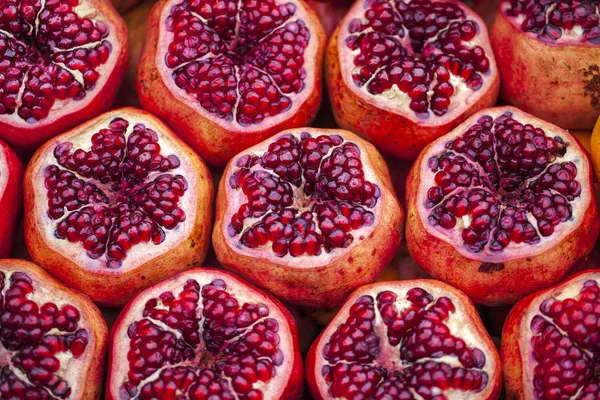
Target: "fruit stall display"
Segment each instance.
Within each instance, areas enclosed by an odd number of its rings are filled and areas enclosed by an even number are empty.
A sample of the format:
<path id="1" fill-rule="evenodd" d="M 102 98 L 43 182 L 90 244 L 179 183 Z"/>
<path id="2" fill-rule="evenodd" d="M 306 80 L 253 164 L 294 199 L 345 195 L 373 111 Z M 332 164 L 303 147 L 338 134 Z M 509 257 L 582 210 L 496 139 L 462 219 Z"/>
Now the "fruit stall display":
<path id="1" fill-rule="evenodd" d="M 600 2 L 593 0 L 249 0 L 0 0 L 0 399 L 160 399 L 168 400 L 451 399 L 600 400 L 600 259 L 598 210 L 600 166 Z"/>

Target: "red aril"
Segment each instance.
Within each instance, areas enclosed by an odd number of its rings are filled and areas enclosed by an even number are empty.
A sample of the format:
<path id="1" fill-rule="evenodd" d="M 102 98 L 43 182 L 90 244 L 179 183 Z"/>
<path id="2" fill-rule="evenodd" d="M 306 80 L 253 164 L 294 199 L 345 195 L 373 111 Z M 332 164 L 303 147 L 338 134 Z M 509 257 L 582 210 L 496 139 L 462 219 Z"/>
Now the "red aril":
<path id="1" fill-rule="evenodd" d="M 17 147 L 36 147 L 48 139 L 87 120 L 96 116 L 110 107 L 114 99 L 127 66 L 128 50 L 127 30 L 123 21 L 108 0 L 5 0 L 0 3 L 0 138 Z"/>
<path id="2" fill-rule="evenodd" d="M 201 159 L 156 118 L 144 111 L 132 108 L 123 108 L 106 113 L 48 142 L 35 154 L 28 167 L 25 179 L 25 232 L 28 249 L 33 259 L 65 283 L 87 294 L 100 305 L 121 306 L 143 289 L 186 269 L 201 264 L 207 254 L 211 223 L 212 182 L 208 169 Z"/>
<path id="3" fill-rule="evenodd" d="M 485 24 L 479 16 L 460 2 L 441 0 L 408 1 L 404 0 L 357 0 L 335 31 L 327 51 L 326 77 L 336 120 L 339 126 L 364 136 L 383 151 L 397 157 L 414 160 L 427 143 L 448 132 L 472 114 L 495 103 L 499 88 L 499 78 Z"/>
<path id="4" fill-rule="evenodd" d="M 386 164 L 372 145 L 347 131 L 310 128 L 301 128 L 282 132 L 234 157 L 227 167 L 219 186 L 213 241 L 215 252 L 221 264 L 289 302 L 307 306 L 329 307 L 341 304 L 347 295 L 359 286 L 373 282 L 398 250 L 403 232 L 404 214 L 395 196 Z"/>
<path id="5" fill-rule="evenodd" d="M 507 398 L 527 400 L 552 400 L 565 399 L 594 400 L 600 398 L 600 360 L 599 356 L 600 340 L 600 328 L 598 322 L 600 311 L 600 273 L 596 270 L 581 273 L 555 286 L 528 296 L 517 303 L 510 313 L 505 323 L 502 334 L 502 358 Z"/>
<path id="6" fill-rule="evenodd" d="M 140 61 L 137 89 L 142 105 L 169 123 L 181 137 L 210 164 L 222 166 L 237 153 L 284 129 L 308 125 L 316 115 L 321 99 L 321 72 L 325 42 L 325 34 L 316 14 L 303 0 L 251 0 L 242 2 L 231 0 L 170 0 L 158 3 L 151 12 L 146 38 Z"/>
<path id="7" fill-rule="evenodd" d="M 594 0 L 502 0 L 499 12 L 491 28 L 492 45 L 498 60 L 498 67 L 502 81 L 501 96 L 508 103 L 564 128 L 575 129 L 591 129 L 600 114 L 600 3 Z"/>
<path id="8" fill-rule="evenodd" d="M 39 267 L 27 261 L 3 259 L 0 264 L 0 399 L 32 399 L 40 400 L 61 399 L 100 400 L 103 371 L 108 334 L 106 325 L 100 312 L 88 298 L 64 286 Z"/>
<path id="9" fill-rule="evenodd" d="M 13 150 L 5 143 L 0 140 L 0 222 L 0 258 L 5 258 L 10 256 L 12 249 L 13 240 L 19 215 L 22 207 L 22 196 L 23 166 L 20 160 Z"/>
<path id="10" fill-rule="evenodd" d="M 107 399 L 214 399 L 231 400 L 244 399 L 297 400 L 301 396 L 303 379 L 296 324 L 292 316 L 279 301 L 227 272 L 203 268 L 185 272 L 147 289 L 132 300 L 120 314 L 111 332 L 108 379 L 106 393 Z"/>
<path id="11" fill-rule="evenodd" d="M 500 358 L 473 305 L 466 295 L 450 286 L 434 280 L 410 280 L 399 282 L 385 282 L 364 286 L 351 295 L 311 348 L 306 363 L 307 382 L 314 399 L 345 399 L 349 400 L 370 399 L 499 399 L 501 385 L 501 371 Z"/>
<path id="12" fill-rule="evenodd" d="M 498 107 L 480 112 L 448 134 L 430 144 L 415 163 L 407 181 L 407 245 L 414 259 L 435 278 L 445 281 L 462 290 L 478 303 L 489 305 L 509 304 L 529 293 L 556 283 L 592 250 L 598 236 L 599 224 L 593 186 L 592 170 L 587 152 L 568 132 L 512 107 Z"/>

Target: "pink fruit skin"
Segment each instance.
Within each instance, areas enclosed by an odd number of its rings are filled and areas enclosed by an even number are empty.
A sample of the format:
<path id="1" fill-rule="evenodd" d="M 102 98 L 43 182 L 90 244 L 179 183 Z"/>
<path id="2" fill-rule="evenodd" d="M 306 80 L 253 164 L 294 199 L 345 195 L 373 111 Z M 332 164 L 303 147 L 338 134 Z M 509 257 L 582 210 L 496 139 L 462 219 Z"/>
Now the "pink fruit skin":
<path id="1" fill-rule="evenodd" d="M 580 43 L 563 46 L 544 42 L 523 32 L 512 24 L 501 10 L 493 22 L 490 32 L 492 46 L 498 62 L 498 67 L 501 78 L 501 96 L 506 102 L 534 115 L 566 129 L 591 129 L 600 114 L 600 85 L 598 81 L 600 74 L 600 45 Z"/>
<path id="2" fill-rule="evenodd" d="M 0 172 L 0 174 L 7 174 L 8 178 L 7 185 L 3 193 L 0 194 L 0 221 L 2 221 L 0 225 L 0 258 L 6 258 L 10 256 L 16 224 L 22 208 L 22 193 L 23 171 L 23 166 L 20 160 L 13 150 L 5 143 L 0 140 L 0 152 L 4 153 L 7 165 L 7 170 Z"/>

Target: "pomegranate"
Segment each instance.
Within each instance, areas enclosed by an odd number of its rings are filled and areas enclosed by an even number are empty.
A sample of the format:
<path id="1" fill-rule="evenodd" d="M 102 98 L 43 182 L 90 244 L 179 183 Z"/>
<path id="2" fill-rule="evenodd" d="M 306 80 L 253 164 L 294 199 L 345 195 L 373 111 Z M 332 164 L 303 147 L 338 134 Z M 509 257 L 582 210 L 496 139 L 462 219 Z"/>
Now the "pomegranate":
<path id="1" fill-rule="evenodd" d="M 441 282 L 430 280 L 408 280 L 410 281 L 385 282 L 364 286 L 351 295 L 338 313 L 312 346 L 306 361 L 307 380 L 309 388 L 315 400 L 330 399 L 425 399 L 499 399 L 501 384 L 501 371 L 500 358 L 471 301 L 461 292 Z"/>
<path id="2" fill-rule="evenodd" d="M 76 399 L 83 400 L 100 399 L 103 370 L 108 335 L 106 325 L 99 310 L 88 298 L 62 285 L 35 264 L 22 260 L 2 259 L 0 266 L 0 398 L 9 400 L 24 399 L 48 400 L 53 399 Z"/>
<path id="3" fill-rule="evenodd" d="M 508 398 L 531 400 L 542 399 L 546 400 L 565 399 L 594 400 L 600 398 L 600 329 L 597 322 L 600 308 L 600 272 L 596 270 L 581 273 L 556 286 L 528 296 L 516 304 L 505 322 L 502 339 L 502 357 L 506 390 Z"/>
<path id="4" fill-rule="evenodd" d="M 310 128 L 300 128 L 283 132 L 237 155 L 227 166 L 218 190 L 215 226 L 213 230 L 213 244 L 217 257 L 221 264 L 289 302 L 306 306 L 329 307 L 341 304 L 347 295 L 359 286 L 373 282 L 396 252 L 400 244 L 404 223 L 404 214 L 395 196 L 386 164 L 372 145 L 347 131 Z"/>
<path id="5" fill-rule="evenodd" d="M 366 137 L 383 151 L 400 158 L 414 160 L 426 144 L 449 131 L 472 114 L 495 103 L 499 88 L 499 79 L 485 24 L 480 17 L 460 2 L 441 0 L 408 1 L 404 0 L 357 0 L 334 33 L 327 52 L 326 75 L 332 105 L 338 125 Z"/>
<path id="6" fill-rule="evenodd" d="M 487 305 L 509 304 L 529 293 L 556 283 L 567 274 L 572 267 L 592 250 L 598 236 L 599 224 L 593 189 L 592 170 L 587 152 L 568 132 L 512 107 L 500 107 L 482 111 L 470 118 L 450 133 L 430 144 L 421 154 L 411 170 L 407 182 L 407 245 L 414 259 L 432 276 L 447 282 L 467 293 L 475 302 Z"/>
<path id="7" fill-rule="evenodd" d="M 36 147 L 48 139 L 87 120 L 96 116 L 111 106 L 126 68 L 128 55 L 128 42 L 125 24 L 108 0 L 5 0 L 0 3 L 0 138 L 17 147 Z"/>
<path id="8" fill-rule="evenodd" d="M 167 121 L 183 139 L 211 165 L 223 166 L 237 153 L 284 129 L 308 125 L 317 113 L 321 98 L 321 69 L 325 44 L 325 33 L 314 11 L 302 0 L 171 0 L 158 3 L 150 14 L 147 33 L 140 61 L 137 90 L 143 107 Z"/>
<path id="9" fill-rule="evenodd" d="M 577 129 L 591 129 L 600 112 L 600 2 L 587 0 L 502 0 L 501 9 L 491 28 L 491 38 L 502 80 L 501 95 L 506 102 L 564 128 Z"/>
<path id="10" fill-rule="evenodd" d="M 111 332 L 109 356 L 109 370 L 106 394 L 107 399 L 215 399 L 230 400 L 239 399 L 292 400 L 300 398 L 303 383 L 302 362 L 299 350 L 297 327 L 292 316 L 278 300 L 226 272 L 204 268 L 187 271 L 147 289 L 130 302 L 120 314 Z"/>
<path id="11" fill-rule="evenodd" d="M 123 108 L 106 113 L 48 142 L 35 154 L 26 171 L 25 184 L 25 231 L 27 246 L 33 259 L 67 284 L 87 294 L 100 304 L 110 306 L 122 305 L 142 290 L 181 271 L 201 264 L 207 254 L 211 223 L 212 182 L 206 165 L 160 121 L 146 112 L 132 108 Z"/>
<path id="12" fill-rule="evenodd" d="M 4 258 L 9 257 L 11 253 L 14 235 L 22 203 L 22 190 L 23 168 L 21 161 L 12 149 L 5 143 L 0 140 L 0 221 L 3 221 L 0 225 L 0 258 Z"/>

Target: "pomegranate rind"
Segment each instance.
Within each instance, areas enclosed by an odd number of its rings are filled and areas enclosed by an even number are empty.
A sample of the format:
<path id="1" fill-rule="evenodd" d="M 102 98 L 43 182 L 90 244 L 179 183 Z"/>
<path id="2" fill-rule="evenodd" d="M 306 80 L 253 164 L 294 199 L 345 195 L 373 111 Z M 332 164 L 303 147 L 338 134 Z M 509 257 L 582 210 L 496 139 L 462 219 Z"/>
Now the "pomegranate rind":
<path id="1" fill-rule="evenodd" d="M 375 223 L 367 229 L 368 235 L 362 241 L 356 240 L 346 249 L 335 249 L 329 253 L 323 253 L 319 256 L 285 257 L 276 257 L 270 248 L 250 249 L 239 244 L 237 237 L 230 238 L 227 229 L 235 209 L 230 207 L 232 196 L 238 196 L 227 184 L 236 167 L 234 158 L 227 166 L 220 183 L 217 196 L 215 225 L 213 231 L 213 245 L 217 258 L 222 265 L 288 302 L 305 306 L 326 307 L 340 305 L 349 294 L 359 286 L 373 282 L 393 257 L 400 246 L 404 230 L 404 213 L 395 195 L 386 163 L 374 146 L 350 132 L 341 130 L 312 128 L 300 128 L 284 131 L 261 143 L 244 151 L 240 154 L 264 153 L 273 139 L 286 134 L 291 134 L 299 138 L 302 132 L 308 132 L 314 137 L 321 135 L 339 135 L 347 142 L 356 143 L 362 151 L 361 158 L 364 171 L 373 177 L 370 181 L 379 186 L 381 193 L 378 203 L 372 211 L 375 215 Z"/>
<path id="2" fill-rule="evenodd" d="M 311 33 L 310 42 L 304 53 L 306 75 L 305 88 L 301 93 L 291 96 L 293 103 L 289 110 L 279 115 L 266 118 L 262 123 L 245 126 L 223 120 L 203 109 L 197 100 L 188 95 L 176 85 L 171 77 L 171 70 L 165 65 L 164 51 L 168 45 L 164 25 L 171 8 L 179 0 L 170 0 L 157 3 L 153 8 L 149 17 L 145 39 L 141 54 L 136 87 L 141 104 L 144 108 L 163 119 L 211 166 L 224 166 L 234 155 L 282 130 L 309 125 L 316 116 L 320 106 L 322 94 L 322 66 L 326 40 L 325 32 L 315 12 L 302 0 L 293 0 L 297 7 L 295 16 L 305 22 Z"/>
<path id="3" fill-rule="evenodd" d="M 538 117 L 564 128 L 573 129 L 591 129 L 600 114 L 600 105 L 597 100 L 600 95 L 600 88 L 596 82 L 600 74 L 598 67 L 600 56 L 600 46 L 581 41 L 558 41 L 554 43 L 541 41 L 533 33 L 524 33 L 504 11 L 509 5 L 504 1 L 490 29 L 491 41 L 498 63 L 498 67 L 502 83 L 500 93 L 502 98 L 508 103 Z"/>
<path id="4" fill-rule="evenodd" d="M 361 296 L 370 295 L 375 299 L 381 291 L 389 291 L 399 294 L 404 294 L 412 288 L 422 288 L 436 298 L 444 296 L 449 298 L 453 303 L 456 309 L 455 313 L 460 321 L 451 332 L 457 337 L 462 338 L 468 346 L 475 346 L 482 350 L 486 357 L 486 364 L 483 371 L 487 373 L 489 380 L 484 390 L 473 395 L 478 399 L 485 400 L 498 399 L 501 391 L 502 379 L 500 356 L 492 340 L 482 322 L 473 303 L 465 294 L 451 286 L 439 281 L 427 279 L 417 279 L 413 280 L 380 282 L 364 286 L 355 291 L 346 301 L 337 314 L 312 345 L 306 360 L 306 377 L 309 390 L 315 400 L 333 399 L 328 392 L 328 386 L 321 374 L 321 368 L 325 363 L 322 356 L 324 347 L 330 340 L 338 325 L 349 319 L 350 309 Z M 379 336 L 384 340 L 385 328 L 377 325 L 375 329 Z M 381 322 L 378 311 L 376 322 Z M 399 296 L 398 302 L 404 300 Z M 452 399 L 456 397 L 448 396 Z"/>
<path id="5" fill-rule="evenodd" d="M 567 280 L 553 287 L 533 293 L 520 300 L 511 310 L 504 324 L 502 331 L 501 350 L 505 389 L 509 398 L 528 400 L 537 400 L 533 388 L 533 370 L 536 363 L 531 354 L 531 321 L 535 316 L 540 314 L 540 305 L 546 300 L 550 298 L 560 299 L 577 297 L 585 282 L 589 280 L 600 282 L 600 273 L 595 269 L 578 273 Z"/>
<path id="6" fill-rule="evenodd" d="M 10 256 L 17 222 L 22 208 L 22 190 L 23 166 L 17 154 L 5 143 L 0 140 L 0 220 L 2 223 L 0 226 L 0 258 L 5 258 Z"/>
<path id="7" fill-rule="evenodd" d="M 133 108 L 121 108 L 106 113 L 48 142 L 36 152 L 25 173 L 25 236 L 27 247 L 33 259 L 66 284 L 88 295 L 99 304 L 107 306 L 122 306 L 140 291 L 177 273 L 202 264 L 208 251 L 212 221 L 213 184 L 207 165 L 165 125 L 155 117 L 145 111 Z M 54 148 L 62 142 L 70 141 L 85 148 L 91 144 L 90 137 L 100 129 L 106 127 L 115 118 L 122 118 L 130 122 L 130 128 L 139 122 L 154 130 L 159 135 L 159 145 L 169 150 L 162 150 L 166 155 L 170 149 L 181 160 L 181 166 L 171 172 L 183 174 L 189 185 L 185 195 L 179 201 L 186 214 L 186 219 L 173 230 L 167 231 L 166 238 L 159 246 L 149 243 L 139 244 L 131 249 L 120 268 L 110 269 L 106 267 L 105 257 L 94 261 L 87 256 L 81 244 L 58 239 L 54 235 L 55 221 L 48 217 L 47 194 L 44 182 L 44 168 L 51 163 L 56 164 L 53 154 Z"/>
<path id="8" fill-rule="evenodd" d="M 81 315 L 79 327 L 86 330 L 88 334 L 88 344 L 82 358 L 78 360 L 71 359 L 67 367 L 68 372 L 75 374 L 75 376 L 67 376 L 75 399 L 100 399 L 101 395 L 108 338 L 108 329 L 105 321 L 100 311 L 92 301 L 86 296 L 65 286 L 37 265 L 25 260 L 9 259 L 1 259 L 0 264 L 0 271 L 5 273 L 23 272 L 32 278 L 34 289 L 34 298 L 44 297 L 49 301 L 68 303 L 78 309 Z"/>
<path id="9" fill-rule="evenodd" d="M 61 108 L 51 110 L 50 115 L 42 120 L 35 123 L 30 123 L 19 117 L 17 113 L 0 118 L 0 138 L 15 147 L 29 149 L 35 148 L 51 138 L 109 110 L 113 103 L 127 68 L 127 61 L 129 57 L 129 48 L 127 28 L 122 18 L 112 5 L 110 0 L 84 0 L 98 12 L 93 19 L 105 23 L 110 31 L 106 40 L 110 42 L 112 47 L 108 62 L 98 68 L 102 72 L 94 90 L 87 93 L 85 99 L 78 101 L 70 100 L 68 104 Z"/>
<path id="10" fill-rule="evenodd" d="M 421 154 L 413 166 L 407 180 L 407 222 L 406 237 L 409 250 L 416 262 L 429 274 L 464 291 L 475 303 L 493 306 L 513 303 L 527 294 L 555 284 L 568 274 L 571 268 L 585 257 L 594 247 L 600 228 L 596 204 L 593 193 L 593 179 L 589 156 L 581 144 L 566 131 L 512 107 L 498 107 L 482 111 L 471 117 L 449 134 L 431 143 Z M 512 113 L 514 118 L 522 123 L 529 123 L 544 130 L 549 137 L 561 136 L 582 159 L 578 166 L 578 179 L 582 185 L 582 195 L 578 207 L 580 220 L 572 221 L 559 233 L 560 241 L 553 234 L 550 238 L 550 243 L 534 245 L 531 249 L 522 247 L 523 255 L 515 251 L 509 257 L 490 253 L 476 254 L 454 244 L 450 238 L 429 225 L 424 207 L 424 197 L 432 182 L 422 180 L 427 168 L 427 160 L 449 140 L 463 133 L 485 115 L 495 118 L 508 111 Z M 500 268 L 483 268 L 485 263 L 492 263 Z"/>
<path id="11" fill-rule="evenodd" d="M 483 86 L 465 99 L 463 104 L 455 104 L 452 110 L 440 117 L 430 116 L 428 120 L 420 120 L 408 106 L 396 105 L 374 100 L 374 96 L 367 92 L 364 87 L 359 87 L 352 81 L 352 55 L 346 47 L 345 39 L 349 36 L 347 32 L 350 21 L 364 14 L 364 0 L 356 1 L 332 35 L 327 49 L 325 67 L 325 75 L 331 103 L 337 125 L 360 135 L 370 141 L 383 152 L 402 159 L 415 160 L 422 149 L 433 140 L 447 133 L 473 114 L 483 109 L 493 106 L 496 102 L 500 88 L 500 80 L 493 52 L 489 40 L 485 22 L 475 13 L 462 3 L 458 2 L 468 18 L 476 22 L 480 28 L 481 45 L 490 61 L 490 73 L 484 80 Z"/>
<path id="12" fill-rule="evenodd" d="M 208 268 L 197 268 L 178 274 L 141 292 L 126 305 L 117 318 L 111 330 L 108 361 L 108 376 L 106 386 L 106 400 L 120 400 L 119 391 L 120 387 L 127 377 L 128 367 L 127 354 L 129 350 L 129 338 L 127 332 L 130 323 L 143 318 L 142 313 L 147 301 L 152 298 L 156 298 L 164 292 L 171 291 L 176 292 L 177 288 L 182 288 L 187 280 L 192 279 L 197 281 L 202 286 L 210 283 L 217 278 L 225 281 L 228 287 L 227 291 L 236 297 L 240 303 L 261 303 L 269 307 L 269 317 L 275 319 L 279 324 L 280 347 L 284 350 L 285 358 L 291 357 L 291 361 L 286 360 L 276 371 L 277 385 L 269 385 L 265 394 L 265 399 L 271 399 L 290 400 L 299 399 L 303 390 L 303 366 L 300 351 L 297 325 L 292 315 L 279 300 L 267 293 L 247 283 L 235 275 L 225 271 Z"/>

